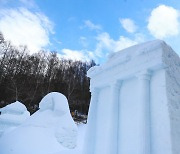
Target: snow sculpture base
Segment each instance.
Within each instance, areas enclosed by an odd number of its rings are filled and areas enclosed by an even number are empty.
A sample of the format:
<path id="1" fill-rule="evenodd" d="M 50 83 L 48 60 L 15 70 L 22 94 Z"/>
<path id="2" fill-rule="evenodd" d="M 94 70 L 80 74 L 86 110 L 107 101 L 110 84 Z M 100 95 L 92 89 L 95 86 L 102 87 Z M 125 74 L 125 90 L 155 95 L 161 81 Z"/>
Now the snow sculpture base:
<path id="1" fill-rule="evenodd" d="M 180 150 L 180 102 L 180 61 L 179 57 L 164 41 L 156 40 L 131 47 L 123 50 L 111 56 L 107 62 L 101 66 L 95 66 L 88 71 L 88 75 L 91 79 L 90 89 L 92 95 L 88 120 L 88 126 L 84 149 L 84 154 L 178 154 Z"/>

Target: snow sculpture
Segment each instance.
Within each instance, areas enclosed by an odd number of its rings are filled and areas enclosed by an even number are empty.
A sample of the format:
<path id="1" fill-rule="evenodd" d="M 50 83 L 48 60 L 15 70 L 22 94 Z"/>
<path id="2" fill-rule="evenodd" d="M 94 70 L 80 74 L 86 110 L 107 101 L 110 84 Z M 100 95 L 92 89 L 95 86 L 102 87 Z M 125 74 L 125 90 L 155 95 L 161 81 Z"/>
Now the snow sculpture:
<path id="1" fill-rule="evenodd" d="M 0 109 L 1 114 L 0 117 L 0 137 L 4 134 L 11 131 L 12 130 L 24 122 L 30 115 L 29 111 L 27 111 L 26 106 L 21 103 L 17 101 L 4 107 Z"/>
<path id="2" fill-rule="evenodd" d="M 75 150 L 78 150 L 76 146 L 77 142 L 77 127 L 72 118 L 70 112 L 67 100 L 65 96 L 57 92 L 53 92 L 46 95 L 41 101 L 39 107 L 41 108 L 32 115 L 20 126 L 9 133 L 4 135 L 0 138 L 0 154 L 52 154 L 60 152 L 64 154 L 69 152 L 70 153 Z"/>
<path id="3" fill-rule="evenodd" d="M 70 112 L 67 99 L 66 98 L 63 94 L 56 92 L 52 92 L 48 94 L 41 100 L 41 101 L 39 105 L 40 109 L 31 116 L 27 122 L 23 124 L 24 127 L 28 126 L 34 127 L 38 127 L 42 129 L 48 129 L 48 130 L 56 139 L 61 145 L 67 148 L 72 149 L 76 147 L 77 135 L 77 127 L 72 118 Z"/>
<path id="4" fill-rule="evenodd" d="M 180 68 L 180 58 L 166 43 L 160 40 L 156 40 L 133 46 L 113 54 L 104 65 L 91 68 L 88 72 L 88 75 L 91 79 L 90 88 L 92 97 L 90 107 L 88 121 L 87 132 L 83 154 L 178 154 L 180 150 Z"/>
<path id="5" fill-rule="evenodd" d="M 67 99 L 66 98 L 64 95 L 56 92 L 51 92 L 53 93 L 50 93 L 43 98 L 40 103 L 40 108 L 39 112 L 42 112 L 47 110 L 51 110 L 52 113 L 53 111 L 53 116 L 51 120 L 55 121 L 51 124 L 55 126 L 55 136 L 58 142 L 65 147 L 70 148 L 70 149 L 76 147 L 77 133 L 77 127 L 72 118 L 70 112 Z M 47 121 L 48 124 L 51 121 Z M 58 117 L 57 120 L 56 118 L 55 120 L 56 116 Z M 54 115 L 55 117 L 53 120 Z"/>
<path id="6" fill-rule="evenodd" d="M 72 149 L 76 147 L 77 133 L 77 127 L 72 118 L 70 112 L 67 99 L 66 98 L 63 94 L 56 92 L 52 92 L 48 94 L 41 100 L 41 101 L 39 105 L 40 109 L 35 113 L 34 113 L 26 124 L 23 125 L 28 126 L 30 126 L 28 125 L 35 127 L 46 128 L 50 130 L 58 142 L 63 146 L 67 148 Z"/>

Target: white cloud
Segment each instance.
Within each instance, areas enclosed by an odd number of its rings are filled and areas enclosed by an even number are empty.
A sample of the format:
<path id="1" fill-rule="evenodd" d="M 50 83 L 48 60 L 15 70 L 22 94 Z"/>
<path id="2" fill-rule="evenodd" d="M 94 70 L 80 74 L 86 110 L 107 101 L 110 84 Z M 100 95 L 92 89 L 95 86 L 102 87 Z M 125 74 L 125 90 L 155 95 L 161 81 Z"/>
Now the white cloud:
<path id="1" fill-rule="evenodd" d="M 115 43 L 115 50 L 114 48 L 115 52 L 116 52 L 128 47 L 129 47 L 138 43 L 137 40 L 132 40 L 127 37 L 121 36 L 120 35 L 119 40 L 118 39 Z"/>
<path id="2" fill-rule="evenodd" d="M 103 33 L 98 34 L 96 38 L 97 42 L 94 50 L 93 51 L 85 50 L 87 49 L 78 50 L 74 50 L 68 49 L 66 48 L 61 50 L 61 54 L 58 55 L 60 59 L 61 58 L 70 59 L 74 60 L 89 61 L 93 59 L 94 60 L 98 63 L 100 61 L 104 61 L 110 53 L 115 52 L 117 52 L 123 49 L 131 46 L 144 41 L 144 35 L 140 34 L 136 34 L 134 39 L 132 39 L 122 36 L 120 36 L 118 40 L 115 40 L 112 38 L 110 36 L 107 32 L 103 32 Z M 86 39 L 85 37 L 81 37 L 82 40 Z"/>
<path id="3" fill-rule="evenodd" d="M 100 25 L 92 23 L 90 20 L 86 20 L 85 22 L 84 20 L 85 27 L 87 27 L 92 30 L 101 30 L 102 28 Z"/>
<path id="4" fill-rule="evenodd" d="M 134 21 L 128 18 L 124 18 L 126 19 L 119 19 L 120 22 L 122 26 L 127 32 L 132 33 L 136 32 L 137 28 L 137 27 L 134 22 Z"/>
<path id="5" fill-rule="evenodd" d="M 62 58 L 74 60 L 89 61 L 95 58 L 93 52 L 84 50 L 75 50 L 67 49 L 63 49 L 61 50 L 62 54 L 59 54 L 59 58 Z"/>
<path id="6" fill-rule="evenodd" d="M 13 45 L 27 45 L 31 52 L 36 52 L 41 49 L 44 48 L 50 44 L 49 35 L 53 33 L 53 25 L 51 21 L 44 15 L 41 13 L 34 12 L 34 13 L 24 8 L 19 8 L 17 9 L 6 9 L 0 10 L 0 30 L 4 35 L 6 39 L 11 41 Z"/>
<path id="7" fill-rule="evenodd" d="M 107 55 L 110 53 L 115 52 L 117 52 L 123 49 L 131 46 L 141 42 L 143 41 L 143 39 L 141 35 L 137 35 L 137 38 L 133 39 L 135 40 L 122 36 L 120 36 L 118 40 L 116 40 L 112 39 L 108 33 L 106 32 L 102 32 L 104 33 L 99 34 L 96 39 L 97 39 L 98 43 L 97 42 L 96 51 L 95 49 L 96 56 L 100 57 L 104 57 L 104 54 Z M 141 40 L 140 38 L 141 36 Z M 106 54 L 105 52 L 106 50 Z"/>
<path id="8" fill-rule="evenodd" d="M 154 37 L 162 39 L 163 38 L 169 37 L 171 36 L 175 36 L 179 34 L 180 25 L 178 20 L 179 18 L 179 11 L 175 9 L 172 7 L 164 5 L 161 5 L 156 8 L 152 10 L 151 14 L 148 20 L 148 25 L 147 27 L 150 32 Z"/>

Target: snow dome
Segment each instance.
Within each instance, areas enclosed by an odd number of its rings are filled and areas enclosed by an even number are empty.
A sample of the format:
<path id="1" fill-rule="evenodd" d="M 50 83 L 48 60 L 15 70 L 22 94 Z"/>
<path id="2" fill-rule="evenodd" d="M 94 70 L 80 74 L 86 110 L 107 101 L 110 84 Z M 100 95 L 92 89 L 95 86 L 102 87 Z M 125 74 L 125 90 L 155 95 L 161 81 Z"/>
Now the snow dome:
<path id="1" fill-rule="evenodd" d="M 88 119 L 87 132 L 83 154 L 179 154 L 180 148 L 180 100 L 180 58 L 166 43 L 160 40 L 156 40 L 133 46 L 113 54 L 109 58 L 109 59 L 105 64 L 91 68 L 88 72 L 90 79 L 91 100 Z"/>

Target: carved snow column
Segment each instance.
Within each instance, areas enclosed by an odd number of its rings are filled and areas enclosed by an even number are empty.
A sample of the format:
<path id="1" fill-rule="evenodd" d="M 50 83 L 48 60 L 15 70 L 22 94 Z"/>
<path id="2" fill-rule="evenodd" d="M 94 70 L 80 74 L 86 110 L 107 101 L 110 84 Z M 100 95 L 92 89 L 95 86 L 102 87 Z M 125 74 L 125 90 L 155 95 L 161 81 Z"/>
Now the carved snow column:
<path id="1" fill-rule="evenodd" d="M 97 107 L 99 94 L 99 89 L 94 87 L 91 87 L 91 99 L 89 111 L 88 115 L 92 115 L 88 117 L 88 124 L 87 122 L 88 126 L 87 129 L 88 132 L 92 132 L 93 130 L 93 136 L 92 133 L 87 134 L 87 140 L 88 145 L 84 145 L 86 146 L 84 153 L 89 154 L 93 154 L 94 152 L 96 138 L 96 134 L 97 118 L 97 109 L 98 111 Z M 91 144 L 92 148 L 88 148 L 89 144 L 90 146 Z M 87 149 L 89 150 L 87 150 L 86 152 L 86 148 Z M 91 113 L 92 112 L 94 113 Z"/>
<path id="2" fill-rule="evenodd" d="M 99 89 L 97 88 L 93 88 L 95 87 L 91 88 L 92 89 L 91 92 L 91 104 L 90 102 L 91 106 L 90 109 L 89 114 L 91 114 L 91 112 L 95 113 L 93 112 L 97 110 L 97 104 L 99 93 Z M 90 118 L 89 116 L 90 119 L 87 120 L 89 120 L 93 119 L 94 121 L 95 116 L 92 116 L 95 114 L 92 114 Z"/>
<path id="3" fill-rule="evenodd" d="M 151 154 L 151 142 L 150 125 L 150 100 L 149 102 L 150 96 L 150 79 L 151 75 L 150 71 L 146 71 L 148 70 L 142 72 L 137 76 L 139 81 L 139 93 L 140 117 L 140 122 L 142 130 L 140 130 L 140 132 L 142 135 L 140 137 L 140 146 L 141 146 L 139 150 L 140 150 L 140 154 Z"/>
<path id="4" fill-rule="evenodd" d="M 111 127 L 112 126 L 111 130 L 113 130 L 111 135 L 110 138 L 111 136 L 109 143 L 111 144 L 109 153 L 115 154 L 119 154 L 118 153 L 119 144 L 118 146 L 119 130 L 119 97 L 121 85 L 121 81 L 115 81 L 111 86 L 111 98 L 112 112 L 113 118 L 112 116 L 113 121 L 112 119 L 112 123 Z"/>

